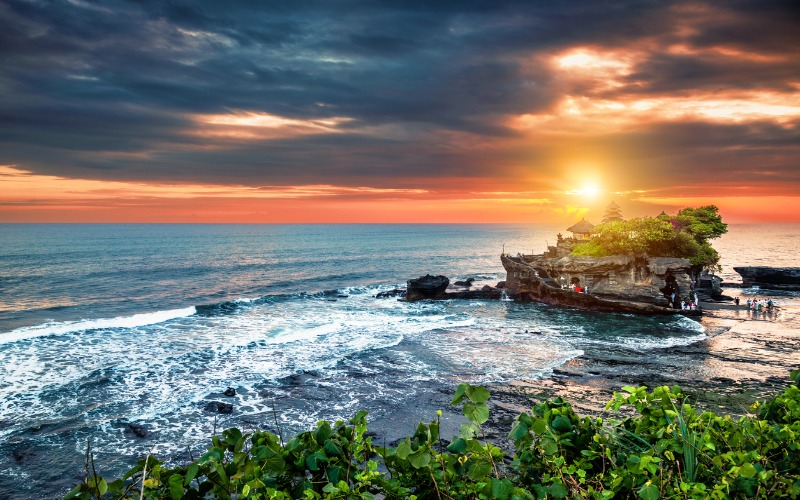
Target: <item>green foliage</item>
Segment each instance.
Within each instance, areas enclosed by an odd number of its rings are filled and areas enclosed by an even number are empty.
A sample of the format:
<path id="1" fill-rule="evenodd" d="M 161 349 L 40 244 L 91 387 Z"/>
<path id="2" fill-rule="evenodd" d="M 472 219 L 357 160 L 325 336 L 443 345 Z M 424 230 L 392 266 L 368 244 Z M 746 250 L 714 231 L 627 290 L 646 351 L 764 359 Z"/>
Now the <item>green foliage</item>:
<path id="1" fill-rule="evenodd" d="M 800 372 L 792 371 L 790 386 L 771 401 L 755 403 L 750 410 L 756 414 L 736 420 L 693 408 L 678 387 L 625 387 L 608 404 L 609 409 L 627 408 L 636 414 L 618 421 L 578 416 L 568 402 L 560 398 L 538 404 L 517 418 L 508 436 L 516 448 L 511 461 L 500 448 L 478 438 L 488 415 L 489 392 L 484 388 L 461 383 L 452 402 L 461 406 L 467 421 L 447 444 L 440 437 L 440 418 L 419 424 L 413 434 L 392 448 L 374 446 L 367 434 L 366 413 L 362 411 L 348 422 L 318 422 L 316 429 L 300 434 L 284 444 L 271 433 L 242 434 L 238 429 L 225 430 L 202 457 L 186 466 L 169 469 L 153 456 L 141 461 L 121 478 L 110 482 L 97 475 L 91 475 L 64 498 L 233 499 L 372 499 L 377 495 L 392 499 L 463 498 L 511 500 L 557 498 L 637 498 L 647 500 L 666 498 L 800 498 Z"/>
<path id="2" fill-rule="evenodd" d="M 720 257 L 707 240 L 719 237 L 727 231 L 727 224 L 723 223 L 716 206 L 710 205 L 697 208 L 684 208 L 674 216 L 661 216 L 653 218 L 640 218 L 601 224 L 595 228 L 593 238 L 587 242 L 576 245 L 572 251 L 573 255 L 598 257 L 621 254 L 639 256 L 643 255 L 688 258 L 692 264 L 709 268 L 716 267 Z"/>

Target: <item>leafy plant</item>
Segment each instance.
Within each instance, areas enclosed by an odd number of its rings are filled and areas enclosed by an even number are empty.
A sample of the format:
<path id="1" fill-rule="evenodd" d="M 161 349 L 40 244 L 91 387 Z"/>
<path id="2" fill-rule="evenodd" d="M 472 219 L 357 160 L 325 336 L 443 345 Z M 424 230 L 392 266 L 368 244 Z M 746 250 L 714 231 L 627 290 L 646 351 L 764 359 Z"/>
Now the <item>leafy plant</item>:
<path id="1" fill-rule="evenodd" d="M 433 422 L 420 422 L 413 434 L 392 447 L 375 447 L 367 433 L 366 412 L 360 411 L 349 422 L 319 422 L 314 430 L 301 433 L 285 443 L 269 432 L 244 433 L 230 428 L 211 438 L 211 447 L 199 459 L 180 467 L 170 468 L 151 455 L 140 461 L 121 478 L 109 481 L 96 473 L 91 454 L 87 448 L 86 478 L 64 497 L 68 499 L 295 499 L 373 499 L 377 495 L 392 499 L 454 499 L 637 498 L 648 500 L 663 498 L 800 498 L 800 372 L 791 372 L 791 385 L 770 401 L 753 403 L 754 415 L 735 419 L 692 408 L 678 387 L 625 387 L 607 404 L 610 410 L 626 409 L 632 415 L 620 420 L 579 417 L 568 402 L 560 398 L 536 404 L 530 411 L 519 415 L 508 436 L 516 450 L 510 458 L 497 446 L 484 440 L 482 425 L 489 419 L 489 390 L 467 384 L 458 385 L 452 404 L 461 406 L 466 419 L 459 434 L 446 443 L 440 436 L 440 410 Z"/>

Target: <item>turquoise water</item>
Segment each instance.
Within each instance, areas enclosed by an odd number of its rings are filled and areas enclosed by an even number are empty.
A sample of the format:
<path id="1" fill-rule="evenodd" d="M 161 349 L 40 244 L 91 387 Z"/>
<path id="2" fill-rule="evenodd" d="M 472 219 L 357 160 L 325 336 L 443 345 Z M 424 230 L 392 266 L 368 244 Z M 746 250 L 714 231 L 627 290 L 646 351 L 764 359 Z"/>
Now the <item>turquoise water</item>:
<path id="1" fill-rule="evenodd" d="M 64 493 L 76 480 L 72 472 L 81 472 L 86 442 L 90 441 L 104 473 L 118 473 L 149 450 L 178 462 L 205 447 L 212 430 L 232 426 L 276 430 L 274 419 L 286 435 L 306 429 L 319 419 L 349 418 L 358 408 L 370 411 L 370 418 L 388 420 L 421 398 L 445 402 L 459 380 L 482 384 L 548 377 L 552 370 L 585 352 L 642 353 L 699 342 L 707 335 L 700 323 L 684 318 L 650 318 L 595 314 L 513 302 L 473 300 L 409 303 L 374 296 L 421 274 L 445 274 L 453 280 L 476 276 L 479 286 L 504 279 L 499 253 L 540 252 L 561 228 L 543 225 L 3 225 L 0 265 L 0 498 L 29 498 Z M 799 265 L 793 251 L 800 226 L 735 226 L 716 246 L 724 253 L 724 277 L 732 279 L 731 265 Z M 205 409 L 210 401 L 233 402 L 234 413 L 220 416 Z M 229 386 L 237 389 L 234 399 L 220 394 Z M 435 408 L 424 407 L 417 418 L 428 418 Z M 765 237 L 774 241 L 770 253 L 762 247 Z"/>

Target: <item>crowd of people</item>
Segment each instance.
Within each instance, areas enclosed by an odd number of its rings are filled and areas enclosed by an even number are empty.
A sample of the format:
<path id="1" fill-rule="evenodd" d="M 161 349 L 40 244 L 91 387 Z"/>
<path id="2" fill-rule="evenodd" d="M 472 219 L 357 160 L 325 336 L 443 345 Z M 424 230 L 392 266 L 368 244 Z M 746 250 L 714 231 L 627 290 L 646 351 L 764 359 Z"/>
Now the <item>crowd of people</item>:
<path id="1" fill-rule="evenodd" d="M 746 302 L 747 308 L 752 311 L 759 312 L 771 312 L 774 307 L 774 303 L 771 298 L 766 299 L 762 299 L 754 298 L 755 299 L 748 298 Z M 738 306 L 738 299 L 737 304 Z"/>

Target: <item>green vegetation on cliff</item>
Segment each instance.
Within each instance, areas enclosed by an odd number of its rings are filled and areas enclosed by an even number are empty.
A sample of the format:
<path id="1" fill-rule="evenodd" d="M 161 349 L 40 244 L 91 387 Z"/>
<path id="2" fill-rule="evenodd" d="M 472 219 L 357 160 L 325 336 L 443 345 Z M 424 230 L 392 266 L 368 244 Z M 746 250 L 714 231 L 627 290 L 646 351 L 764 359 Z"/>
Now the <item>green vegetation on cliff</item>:
<path id="1" fill-rule="evenodd" d="M 201 458 L 184 466 L 170 468 L 150 455 L 119 479 L 110 482 L 94 473 L 94 464 L 87 452 L 86 479 L 65 498 L 232 499 L 373 499 L 377 494 L 388 499 L 453 499 L 638 498 L 648 500 L 663 498 L 800 498 L 800 373 L 793 371 L 790 386 L 774 399 L 751 406 L 754 415 L 736 419 L 693 408 L 679 388 L 658 387 L 650 391 L 643 387 L 626 387 L 607 404 L 612 410 L 623 408 L 634 415 L 620 420 L 579 417 L 569 403 L 560 398 L 536 405 L 530 413 L 519 414 L 508 437 L 516 446 L 513 460 L 496 446 L 481 439 L 481 425 L 489 419 L 488 390 L 461 383 L 452 402 L 461 405 L 469 423 L 448 443 L 440 439 L 438 418 L 430 423 L 420 423 L 413 434 L 392 447 L 375 446 L 367 433 L 366 412 L 360 412 L 348 422 L 319 422 L 316 429 L 296 436 L 286 443 L 268 431 L 244 434 L 236 428 L 224 431 Z"/>
<path id="2" fill-rule="evenodd" d="M 593 237 L 589 241 L 575 245 L 572 251 L 572 255 L 600 257 L 612 255 L 642 255 L 687 258 L 694 265 L 712 269 L 718 265 L 719 256 L 715 249 L 710 245 L 709 240 L 718 237 L 727 232 L 727 224 L 723 223 L 716 206 L 709 205 L 696 208 L 684 208 L 675 215 L 662 215 L 657 217 L 639 218 L 602 224 L 595 227 Z"/>

